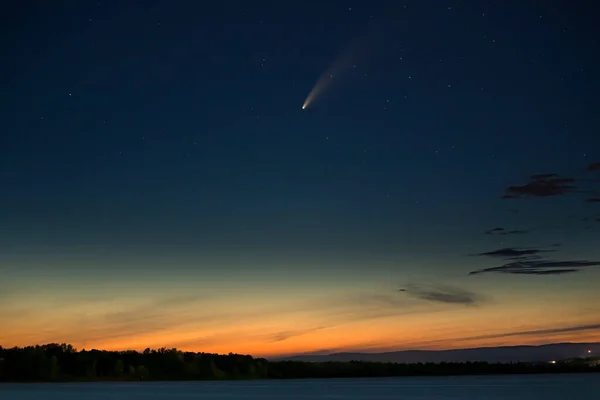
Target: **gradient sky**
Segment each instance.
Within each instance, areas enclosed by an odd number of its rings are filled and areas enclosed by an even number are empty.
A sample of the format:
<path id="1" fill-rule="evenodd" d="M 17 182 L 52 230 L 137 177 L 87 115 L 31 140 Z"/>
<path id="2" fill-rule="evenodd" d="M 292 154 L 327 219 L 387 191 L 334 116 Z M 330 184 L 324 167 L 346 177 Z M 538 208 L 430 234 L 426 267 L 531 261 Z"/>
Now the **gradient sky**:
<path id="1" fill-rule="evenodd" d="M 196 2 L 192 1 L 15 1 L 2 15 L 0 127 L 0 346 L 69 342 L 78 348 L 139 349 L 164 346 L 196 351 L 248 353 L 263 356 L 311 352 L 457 348 L 475 346 L 600 340 L 600 116 L 598 105 L 600 59 L 597 48 L 599 9 L 590 2 L 557 1 L 258 1 Z M 317 81 L 331 72 L 330 83 L 305 111 L 300 108 Z"/>

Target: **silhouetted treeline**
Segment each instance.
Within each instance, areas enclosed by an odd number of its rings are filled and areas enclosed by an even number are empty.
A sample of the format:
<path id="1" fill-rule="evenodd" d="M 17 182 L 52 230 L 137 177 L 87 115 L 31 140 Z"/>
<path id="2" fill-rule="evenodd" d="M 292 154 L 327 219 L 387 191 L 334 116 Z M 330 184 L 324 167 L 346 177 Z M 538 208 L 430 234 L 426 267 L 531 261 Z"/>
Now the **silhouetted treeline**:
<path id="1" fill-rule="evenodd" d="M 236 354 L 222 355 L 203 353 L 182 352 L 175 349 L 161 349 L 155 350 L 147 349 L 142 352 L 132 351 L 111 351 L 89 350 L 76 351 L 70 344 L 49 344 L 22 348 L 0 348 L 0 381 L 34 381 L 111 380 L 190 380 L 213 379 L 258 379 L 267 377 L 267 360 Z"/>
<path id="2" fill-rule="evenodd" d="M 147 349 L 143 352 L 125 351 L 76 350 L 69 344 L 48 344 L 21 348 L 0 348 L 0 381 L 84 381 L 113 380 L 204 380 L 227 379 L 277 379 L 310 378 L 373 377 L 497 374 L 559 373 L 566 372 L 600 372 L 600 365 L 583 359 L 553 364 L 541 363 L 490 364 L 486 362 L 405 364 L 366 362 L 359 361 L 314 363 L 294 361 L 269 362 L 265 359 L 231 353 L 226 355 L 186 352 L 164 348 L 156 350 Z"/>
<path id="3" fill-rule="evenodd" d="M 600 366 L 590 364 L 585 360 L 573 360 L 568 362 L 553 364 L 547 362 L 537 363 L 510 363 L 502 364 L 498 363 L 476 362 L 452 363 L 420 363 L 406 364 L 358 361 L 340 362 L 330 362 L 316 363 L 293 361 L 271 362 L 268 366 L 269 378 L 283 379 L 304 378 L 343 378 L 376 377 L 421 376 L 477 375 L 512 374 L 568 373 L 581 372 L 600 372 Z"/>

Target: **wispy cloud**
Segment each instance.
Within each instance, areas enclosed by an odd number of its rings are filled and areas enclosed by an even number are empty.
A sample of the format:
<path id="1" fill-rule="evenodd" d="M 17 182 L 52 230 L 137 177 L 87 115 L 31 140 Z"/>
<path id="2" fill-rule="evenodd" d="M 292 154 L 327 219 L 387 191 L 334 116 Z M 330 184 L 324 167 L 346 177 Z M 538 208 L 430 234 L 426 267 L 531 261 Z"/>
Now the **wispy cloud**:
<path id="1" fill-rule="evenodd" d="M 506 258 L 508 262 L 499 266 L 480 269 L 469 272 L 469 275 L 474 275 L 486 273 L 514 274 L 517 275 L 560 275 L 578 272 L 586 268 L 600 266 L 600 261 L 584 260 L 552 260 L 544 259 L 536 253 L 524 253 L 534 255 L 510 256 Z M 481 255 L 486 255 L 486 253 L 481 253 Z"/>
<path id="2" fill-rule="evenodd" d="M 468 274 L 472 275 L 484 273 L 497 273 L 512 274 L 535 275 L 559 275 L 578 272 L 587 267 L 600 266 L 600 261 L 574 260 L 572 261 L 523 261 L 508 263 L 497 267 L 493 267 L 472 271 Z"/>
<path id="3" fill-rule="evenodd" d="M 225 343 L 231 337 L 230 341 L 243 336 L 248 339 L 270 343 L 277 343 L 310 333 L 361 321 L 367 321 L 420 313 L 433 313 L 442 311 L 431 307 L 425 308 L 417 306 L 412 302 L 408 301 L 392 291 L 391 293 L 352 293 L 345 295 L 339 295 L 325 296 L 320 299 L 300 303 L 296 306 L 282 308 L 276 306 L 272 308 L 260 310 L 253 314 L 247 314 L 243 316 L 248 320 L 259 321 L 279 316 L 288 316 L 297 314 L 300 318 L 310 312 L 312 320 L 323 321 L 319 325 L 304 329 L 286 329 L 265 333 L 263 328 L 257 328 L 247 332 L 238 332 L 230 337 L 229 333 L 218 335 L 200 335 L 168 345 L 187 348 L 192 347 L 213 345 L 217 343 Z"/>
<path id="4" fill-rule="evenodd" d="M 579 188 L 574 184 L 578 180 L 574 178 L 562 177 L 556 174 L 550 173 L 546 174 L 540 174 L 532 175 L 529 182 L 523 185 L 510 186 L 505 189 L 504 199 L 511 199 L 527 197 L 543 197 L 564 195 L 569 193 L 576 192 Z"/>
<path id="5" fill-rule="evenodd" d="M 116 299 L 112 302 L 106 298 L 107 303 L 94 305 L 97 309 L 107 308 L 105 312 L 101 313 L 92 309 L 84 311 L 72 310 L 68 308 L 56 310 L 58 314 L 65 317 L 64 323 L 57 322 L 47 329 L 32 332 L 24 339 L 42 343 L 55 341 L 75 343 L 85 347 L 97 345 L 118 339 L 131 338 L 133 342 L 137 337 L 160 333 L 170 330 L 184 328 L 201 320 L 205 322 L 205 326 L 210 327 L 220 323 L 234 321 L 238 314 L 233 312 L 221 312 L 211 309 L 211 301 L 202 295 L 181 295 L 154 299 L 143 304 L 128 305 L 127 299 Z"/>
<path id="6" fill-rule="evenodd" d="M 483 256 L 497 258 L 522 257 L 525 256 L 537 255 L 541 253 L 553 252 L 557 250 L 552 249 L 534 248 L 524 248 L 508 247 L 486 252 L 475 254 L 475 256 Z"/>
<path id="7" fill-rule="evenodd" d="M 318 326 L 320 327 L 308 328 L 306 329 L 290 330 L 273 333 L 266 336 L 268 342 L 279 342 L 284 341 L 291 338 L 304 335 L 310 333 L 326 329 L 329 327 L 325 326 Z"/>
<path id="8" fill-rule="evenodd" d="M 259 326 L 273 324 L 280 316 L 287 318 L 296 314 L 300 320 L 308 315 L 317 328 L 321 329 L 363 321 L 381 319 L 416 313 L 429 313 L 439 311 L 434 308 L 423 308 L 390 289 L 390 293 L 369 292 L 327 295 L 305 301 L 268 304 L 261 303 L 253 307 L 249 304 L 241 308 L 215 298 L 193 294 L 150 299 L 140 304 L 140 300 L 117 298 L 99 302 L 95 299 L 93 303 L 82 308 L 61 308 L 56 310 L 64 319 L 44 329 L 45 323 L 32 321 L 31 333 L 18 339 L 33 342 L 71 342 L 78 347 L 111 346 L 138 346 L 138 342 L 144 345 L 172 346 L 178 343 L 201 346 L 213 345 L 224 340 L 222 335 L 215 336 L 216 331 L 234 330 L 247 324 L 257 327 L 257 331 L 247 334 L 258 340 L 283 341 L 309 332 L 309 330 L 297 330 L 289 325 L 281 325 L 280 329 L 265 333 Z M 17 340 L 11 332 L 3 332 L 0 336 L 0 341 L 9 342 Z M 13 311 L 23 314 L 14 304 L 10 309 L 0 310 L 0 315 L 8 315 Z M 173 337 L 166 342 L 150 343 L 164 337 Z"/>
<path id="9" fill-rule="evenodd" d="M 587 332 L 600 332 L 600 324 L 577 325 L 526 330 L 505 332 L 483 335 L 469 336 L 429 340 L 419 341 L 403 344 L 400 350 L 397 345 L 390 345 L 389 341 L 385 341 L 357 344 L 351 347 L 322 349 L 308 353 L 294 354 L 292 355 L 323 355 L 332 354 L 340 352 L 367 352 L 371 353 L 390 352 L 413 349 L 446 349 L 459 346 L 461 342 L 467 342 L 492 339 L 501 339 L 513 337 L 523 337 L 523 338 L 540 336 L 545 337 L 570 333 Z M 527 342 L 527 340 L 523 340 L 519 343 Z"/>
<path id="10" fill-rule="evenodd" d="M 197 295 L 182 295 L 180 296 L 174 296 L 155 300 L 143 305 L 107 313 L 104 317 L 104 322 L 111 324 L 136 323 L 140 324 L 157 319 L 161 319 L 165 314 L 169 314 L 173 311 L 183 309 L 207 299 Z"/>
<path id="11" fill-rule="evenodd" d="M 452 341 L 458 340 L 465 341 L 469 340 L 490 339 L 502 338 L 520 336 L 527 336 L 550 335 L 566 333 L 588 331 L 600 331 L 600 324 L 591 324 L 589 325 L 582 325 L 562 327 L 531 330 L 501 333 L 495 334 L 481 335 L 455 339 Z"/>
<path id="12" fill-rule="evenodd" d="M 589 332 L 600 332 L 600 324 L 596 323 L 597 324 L 592 324 L 569 326 L 513 331 L 482 335 L 458 337 L 443 339 L 438 339 L 416 342 L 409 345 L 410 348 L 427 348 L 451 345 L 452 346 L 456 345 L 457 342 L 466 342 L 491 339 L 500 339 L 514 337 L 545 336 L 561 335 L 566 333 Z"/>
<path id="13" fill-rule="evenodd" d="M 485 273 L 496 273 L 526 275 L 559 275 L 577 272 L 589 267 L 600 266 L 600 261 L 586 260 L 561 260 L 545 259 L 542 257 L 543 253 L 556 251 L 551 249 L 521 248 L 503 248 L 497 250 L 476 254 L 478 256 L 483 256 L 502 259 L 508 262 L 498 266 L 471 271 L 468 275 L 473 275 Z"/>
<path id="14" fill-rule="evenodd" d="M 440 303 L 451 304 L 474 305 L 479 303 L 483 300 L 482 296 L 475 293 L 458 288 L 446 285 L 440 285 L 436 286 L 430 285 L 423 285 L 410 284 L 398 291 L 403 292 L 412 297 L 423 300 Z"/>
<path id="15" fill-rule="evenodd" d="M 522 275 L 561 275 L 579 272 L 589 268 L 599 266 L 600 261 L 592 260 L 586 258 L 576 259 L 562 259 L 553 257 L 548 253 L 557 253 L 557 245 L 546 247 L 506 247 L 495 250 L 474 254 L 473 256 L 484 257 L 503 261 L 500 265 L 470 271 L 469 275 L 474 275 L 488 273 L 496 273 Z M 591 182 L 600 182 L 600 180 L 587 177 L 567 177 L 554 173 L 542 173 L 529 176 L 529 181 L 522 185 L 514 185 L 506 187 L 503 199 L 532 198 L 539 198 L 566 195 L 572 193 L 584 194 L 588 198 L 584 200 L 588 203 L 600 203 L 599 190 L 586 186 Z M 485 230 L 484 235 L 498 236 L 519 235 L 550 228 L 551 227 L 522 230 L 511 230 L 501 227 Z M 600 220 L 597 216 L 584 218 L 572 216 L 568 219 L 586 222 L 586 226 L 553 226 L 552 229 L 576 227 L 589 230 L 594 228 L 592 224 Z M 600 172 L 600 162 L 588 164 L 587 172 Z"/>
<path id="16" fill-rule="evenodd" d="M 323 304 L 321 307 L 316 306 L 316 313 L 320 315 L 326 320 L 339 325 L 349 322 L 371 320 L 409 314 L 424 311 L 415 309 L 414 305 L 399 296 L 395 293 L 387 294 L 383 293 L 379 294 L 375 293 L 362 293 L 343 296 Z"/>
<path id="17" fill-rule="evenodd" d="M 508 230 L 504 228 L 494 228 L 484 232 L 484 234 L 489 235 L 501 236 L 516 235 L 526 234 L 530 232 L 526 230 Z"/>

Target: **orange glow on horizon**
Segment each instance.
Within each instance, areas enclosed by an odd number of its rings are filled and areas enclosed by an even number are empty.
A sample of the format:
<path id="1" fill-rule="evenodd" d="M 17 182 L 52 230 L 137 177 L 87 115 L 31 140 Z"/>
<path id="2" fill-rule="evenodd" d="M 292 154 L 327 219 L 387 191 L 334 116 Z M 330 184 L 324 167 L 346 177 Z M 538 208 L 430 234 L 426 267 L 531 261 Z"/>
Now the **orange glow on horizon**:
<path id="1" fill-rule="evenodd" d="M 410 349 L 427 349 L 434 350 L 505 345 L 540 344 L 561 341 L 585 342 L 600 341 L 600 333 L 596 331 L 564 333 L 560 334 L 518 335 L 511 336 L 511 331 L 477 329 L 453 327 L 447 323 L 452 317 L 440 317 L 436 321 L 426 316 L 415 316 L 401 321 L 385 318 L 380 320 L 351 322 L 337 326 L 317 326 L 307 329 L 302 326 L 315 326 L 308 319 L 305 324 L 290 317 L 281 319 L 280 324 L 255 322 L 248 322 L 243 325 L 229 324 L 222 328 L 202 329 L 201 324 L 193 324 L 185 328 L 162 329 L 152 332 L 139 332 L 131 336 L 108 337 L 89 340 L 75 332 L 67 335 L 59 331 L 51 332 L 42 330 L 24 336 L 20 330 L 12 329 L 4 336 L 2 345 L 6 347 L 55 342 L 68 342 L 78 349 L 135 350 L 141 351 L 146 348 L 175 347 L 183 351 L 222 353 L 232 352 L 267 357 L 315 352 L 365 351 L 370 352 Z M 529 326 L 517 331 L 535 330 L 536 326 Z M 490 317 L 481 324 L 492 324 L 494 318 Z M 499 337 L 477 337 L 495 334 Z M 541 331 L 544 326 L 537 326 Z"/>
<path id="2" fill-rule="evenodd" d="M 387 288 L 360 281 L 360 289 L 337 288 L 316 290 L 306 293 L 301 287 L 277 288 L 271 291 L 261 291 L 250 288 L 236 290 L 235 295 L 222 291 L 210 292 L 209 288 L 199 297 L 195 288 L 185 289 L 180 286 L 152 297 L 152 288 L 135 288 L 122 297 L 88 296 L 84 291 L 71 293 L 63 299 L 42 291 L 18 298 L 11 302 L 0 305 L 0 319 L 12 321 L 0 331 L 0 345 L 6 347 L 53 343 L 71 343 L 75 348 L 116 350 L 173 347 L 186 351 L 224 353 L 233 352 L 265 357 L 315 352 L 368 351 L 374 352 L 408 349 L 445 349 L 487 346 L 600 341 L 596 309 L 581 309 L 579 299 L 551 294 L 541 302 L 524 303 L 512 295 L 478 306 L 434 303 L 386 292 Z"/>

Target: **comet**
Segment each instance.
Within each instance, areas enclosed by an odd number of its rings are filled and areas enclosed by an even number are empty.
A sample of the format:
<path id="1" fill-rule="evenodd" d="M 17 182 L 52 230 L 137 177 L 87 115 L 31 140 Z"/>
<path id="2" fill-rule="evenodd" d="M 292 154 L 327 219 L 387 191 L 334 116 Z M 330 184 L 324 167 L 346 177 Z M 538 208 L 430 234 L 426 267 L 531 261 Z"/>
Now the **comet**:
<path id="1" fill-rule="evenodd" d="M 302 110 L 305 110 L 315 103 L 315 101 L 325 93 L 336 80 L 337 75 L 341 75 L 348 70 L 349 63 L 348 62 L 349 56 L 354 49 L 350 48 L 334 61 L 326 71 L 322 73 L 306 98 L 302 106 Z"/>
<path id="2" fill-rule="evenodd" d="M 320 76 L 306 98 L 302 106 L 302 111 L 310 107 L 329 90 L 335 84 L 343 82 L 345 76 L 352 72 L 356 72 L 357 65 L 359 60 L 369 49 L 368 43 L 370 42 L 369 38 L 371 31 L 366 34 L 358 37 L 352 41 L 343 49 L 329 66 Z"/>

